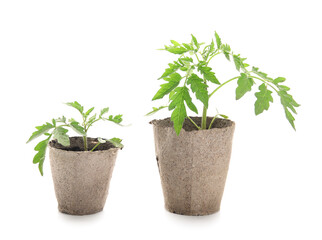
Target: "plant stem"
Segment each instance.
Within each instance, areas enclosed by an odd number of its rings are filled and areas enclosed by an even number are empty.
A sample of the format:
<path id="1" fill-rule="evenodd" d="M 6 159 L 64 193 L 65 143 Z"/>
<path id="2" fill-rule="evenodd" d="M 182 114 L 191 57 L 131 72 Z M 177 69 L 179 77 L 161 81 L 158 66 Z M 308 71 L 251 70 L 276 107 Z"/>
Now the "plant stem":
<path id="1" fill-rule="evenodd" d="M 207 117 L 207 109 L 204 105 L 203 110 L 202 119 L 201 128 L 202 129 L 206 129 Z"/>
<path id="2" fill-rule="evenodd" d="M 230 79 L 219 86 L 209 95 L 209 98 L 217 91 L 222 87 L 228 83 L 240 77 L 238 76 L 236 77 L 235 77 L 231 79 Z"/>
<path id="3" fill-rule="evenodd" d="M 200 129 L 200 128 L 188 115 L 187 117 L 193 124 L 199 131 Z"/>
<path id="4" fill-rule="evenodd" d="M 208 128 L 209 129 L 211 129 L 211 127 L 216 118 L 217 118 L 218 114 L 216 115 L 215 115 L 210 124 Z"/>
<path id="5" fill-rule="evenodd" d="M 91 152 L 93 152 L 95 148 L 96 149 L 101 143 L 100 142 L 96 144 L 90 151 Z"/>
<path id="6" fill-rule="evenodd" d="M 278 93 L 278 90 L 268 82 L 258 77 L 254 76 L 249 76 L 251 77 L 259 80 L 265 83 L 273 89 Z"/>
<path id="7" fill-rule="evenodd" d="M 84 136 L 83 137 L 84 147 L 84 151 L 88 151 L 87 142 L 87 135 L 86 135 Z"/>

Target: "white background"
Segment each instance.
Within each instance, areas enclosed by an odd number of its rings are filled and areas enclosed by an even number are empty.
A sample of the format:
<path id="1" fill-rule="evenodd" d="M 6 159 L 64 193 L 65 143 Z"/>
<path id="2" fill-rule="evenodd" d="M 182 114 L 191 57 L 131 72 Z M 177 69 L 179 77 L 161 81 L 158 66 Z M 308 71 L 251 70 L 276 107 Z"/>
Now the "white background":
<path id="1" fill-rule="evenodd" d="M 320 1 L 284 1 L 280 0 L 260 1 L 201 1 L 67 1 L 33 1 L 0 0 L 0 99 L 1 113 L 0 216 L 1 222 L 0 239 L 210 239 L 322 239 L 321 111 L 321 64 L 322 44 Z M 163 103 L 152 103 L 151 99 L 161 83 L 156 80 L 174 57 L 170 53 L 156 50 L 173 39 L 180 42 L 189 42 L 191 32 L 201 41 L 209 42 L 213 36 L 214 29 L 220 34 L 222 41 L 228 43 L 236 53 L 248 58 L 247 62 L 258 67 L 272 77 L 285 76 L 295 99 L 301 104 L 296 117 L 296 133 L 289 125 L 276 95 L 269 111 L 255 117 L 253 107 L 255 99 L 253 91 L 237 102 L 234 95 L 236 82 L 226 86 L 211 100 L 209 115 L 216 114 L 216 108 L 236 122 L 236 126 L 231 163 L 220 213 L 204 217 L 187 217 L 168 213 L 164 210 L 161 186 L 155 159 L 152 126 L 147 123 L 154 118 L 163 118 L 171 115 L 166 110 L 152 117 L 143 116 L 153 107 Z M 58 213 L 49 164 L 47 157 L 44 169 L 45 175 L 41 178 L 36 165 L 32 164 L 35 143 L 25 144 L 35 126 L 62 115 L 77 117 L 77 112 L 61 103 L 75 100 L 88 107 L 95 106 L 99 109 L 109 105 L 112 114 L 122 113 L 129 127 L 121 128 L 113 124 L 101 123 L 93 127 L 89 135 L 93 137 L 119 137 L 124 139 L 125 148 L 119 153 L 104 211 L 96 215 L 77 217 Z M 211 64 L 221 82 L 238 75 L 233 65 L 220 56 Z"/>

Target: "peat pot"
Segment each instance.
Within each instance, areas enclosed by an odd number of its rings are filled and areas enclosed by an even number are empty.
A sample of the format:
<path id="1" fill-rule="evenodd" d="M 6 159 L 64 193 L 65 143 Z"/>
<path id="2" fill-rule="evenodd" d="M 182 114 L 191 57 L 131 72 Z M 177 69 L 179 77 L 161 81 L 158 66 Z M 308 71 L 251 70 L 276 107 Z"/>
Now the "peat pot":
<path id="1" fill-rule="evenodd" d="M 84 215 L 97 213 L 103 210 L 108 193 L 111 178 L 117 155 L 119 148 L 114 147 L 111 143 L 100 144 L 93 152 L 87 151 L 82 151 L 84 150 L 82 137 L 70 137 L 70 147 L 64 147 L 55 140 L 52 140 L 49 144 L 49 155 L 52 174 L 56 196 L 58 203 L 58 208 L 60 212 L 75 215 Z M 88 148 L 91 149 L 98 143 L 98 140 L 94 138 L 88 138 Z"/>
<path id="2" fill-rule="evenodd" d="M 220 210 L 220 206 L 230 161 L 232 142 L 235 125 L 233 121 L 222 119 L 216 119 L 213 124 L 211 129 L 207 130 L 197 130 L 189 120 L 185 120 L 184 124 L 179 136 L 175 133 L 172 122 L 169 118 L 161 120 L 152 120 L 154 134 L 156 155 L 161 181 L 166 209 L 170 212 L 185 215 L 205 215 L 212 214 Z M 201 118 L 197 117 L 191 117 L 200 127 Z M 212 118 L 207 118 L 207 126 L 209 126 Z"/>

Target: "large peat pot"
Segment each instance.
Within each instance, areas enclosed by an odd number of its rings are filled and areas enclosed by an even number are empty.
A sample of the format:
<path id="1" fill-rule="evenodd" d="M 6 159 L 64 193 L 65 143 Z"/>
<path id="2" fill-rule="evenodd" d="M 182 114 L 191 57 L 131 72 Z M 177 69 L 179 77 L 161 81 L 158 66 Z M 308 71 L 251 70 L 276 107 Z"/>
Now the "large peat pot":
<path id="1" fill-rule="evenodd" d="M 49 145 L 49 155 L 52 174 L 59 211 L 65 213 L 75 215 L 84 215 L 96 213 L 103 210 L 108 193 L 111 178 L 117 155 L 119 148 L 114 147 L 111 143 L 100 144 L 93 152 L 87 151 L 82 151 L 84 150 L 82 137 L 70 137 L 70 147 L 64 147 L 55 140 L 52 140 Z M 99 142 L 94 138 L 88 138 L 88 144 L 90 150 Z"/>
<path id="2" fill-rule="evenodd" d="M 179 136 L 175 133 L 172 122 L 169 118 L 161 120 L 152 120 L 154 135 L 156 156 L 160 174 L 165 203 L 165 208 L 172 213 L 187 215 L 207 215 L 219 211 L 222 198 L 230 160 L 235 122 L 224 119 L 216 119 L 213 124 L 211 129 L 203 130 L 197 130 L 189 120 L 185 120 L 184 124 Z M 191 117 L 200 127 L 201 118 L 195 117 Z M 208 127 L 213 118 L 207 118 L 207 125 Z"/>

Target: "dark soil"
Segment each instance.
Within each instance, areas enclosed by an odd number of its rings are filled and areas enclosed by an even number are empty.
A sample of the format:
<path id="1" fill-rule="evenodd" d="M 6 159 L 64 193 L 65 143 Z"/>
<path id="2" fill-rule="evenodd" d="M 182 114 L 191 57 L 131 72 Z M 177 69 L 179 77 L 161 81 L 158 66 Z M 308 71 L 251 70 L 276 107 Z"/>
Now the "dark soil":
<path id="1" fill-rule="evenodd" d="M 211 129 L 216 128 L 225 128 L 230 126 L 234 123 L 231 120 L 219 118 L 216 118 L 212 125 Z M 155 124 L 159 126 L 166 127 L 173 127 L 173 123 L 170 118 L 164 118 L 166 119 L 158 120 L 154 120 L 149 123 L 154 124 Z M 198 129 L 194 126 L 190 120 L 186 118 L 183 125 L 183 129 L 186 131 L 193 131 Z M 201 124 L 201 117 L 191 117 L 191 118 L 200 128 Z M 213 118 L 214 117 L 207 117 L 207 130 L 209 126 Z"/>
<path id="2" fill-rule="evenodd" d="M 83 138 L 81 137 L 70 137 L 70 146 L 64 146 L 58 143 L 57 140 L 54 140 L 50 141 L 49 145 L 54 148 L 55 148 L 68 151 L 84 151 L 84 147 Z M 116 147 L 112 144 L 108 142 L 106 143 L 101 144 L 93 151 L 98 151 L 107 150 L 111 148 L 115 148 Z M 98 139 L 96 138 L 87 138 L 88 145 L 88 149 L 90 150 L 98 143 Z"/>

